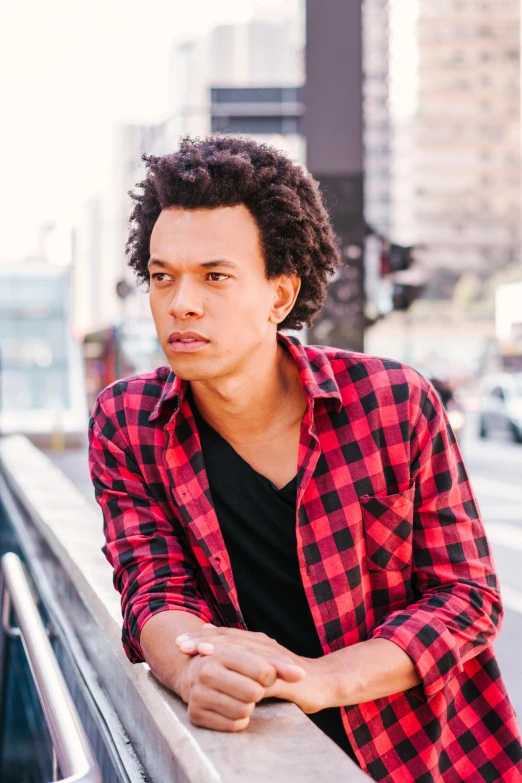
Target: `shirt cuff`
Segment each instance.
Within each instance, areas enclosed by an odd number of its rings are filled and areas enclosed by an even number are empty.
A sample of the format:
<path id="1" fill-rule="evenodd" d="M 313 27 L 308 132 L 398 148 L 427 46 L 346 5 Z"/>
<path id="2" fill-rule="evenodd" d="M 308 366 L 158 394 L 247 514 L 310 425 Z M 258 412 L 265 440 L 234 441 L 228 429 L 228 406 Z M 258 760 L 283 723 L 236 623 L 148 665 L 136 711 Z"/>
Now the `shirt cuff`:
<path id="1" fill-rule="evenodd" d="M 370 638 L 383 638 L 392 641 L 408 654 L 415 666 L 427 701 L 438 693 L 448 681 L 464 669 L 456 640 L 443 622 L 436 615 L 421 609 L 417 609 L 409 613 L 402 610 L 389 615 L 370 633 Z"/>

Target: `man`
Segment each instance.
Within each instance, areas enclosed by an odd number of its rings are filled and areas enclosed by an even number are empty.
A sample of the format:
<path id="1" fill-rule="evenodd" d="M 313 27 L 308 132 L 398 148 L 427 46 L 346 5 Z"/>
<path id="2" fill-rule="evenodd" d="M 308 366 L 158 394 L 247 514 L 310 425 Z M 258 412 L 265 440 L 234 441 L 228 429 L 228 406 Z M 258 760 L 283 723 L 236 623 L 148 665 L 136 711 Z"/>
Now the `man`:
<path id="1" fill-rule="evenodd" d="M 184 141 L 176 154 L 146 158 L 148 172 L 135 199 L 128 249 L 130 264 L 148 287 L 158 336 L 170 367 L 115 383 L 99 395 L 90 425 L 90 462 L 95 491 L 105 517 L 105 554 L 114 569 L 114 583 L 122 598 L 124 648 L 131 662 L 147 661 L 155 676 L 184 699 L 194 724 L 226 732 L 245 729 L 256 704 L 268 695 L 294 702 L 378 781 L 521 781 L 522 754 L 516 721 L 491 648 L 502 615 L 498 586 L 482 524 L 462 460 L 438 396 L 429 383 L 410 368 L 396 362 L 330 348 L 304 347 L 280 332 L 310 324 L 324 302 L 326 281 L 338 262 L 338 252 L 317 185 L 305 171 L 274 150 L 243 139 L 216 137 Z"/>

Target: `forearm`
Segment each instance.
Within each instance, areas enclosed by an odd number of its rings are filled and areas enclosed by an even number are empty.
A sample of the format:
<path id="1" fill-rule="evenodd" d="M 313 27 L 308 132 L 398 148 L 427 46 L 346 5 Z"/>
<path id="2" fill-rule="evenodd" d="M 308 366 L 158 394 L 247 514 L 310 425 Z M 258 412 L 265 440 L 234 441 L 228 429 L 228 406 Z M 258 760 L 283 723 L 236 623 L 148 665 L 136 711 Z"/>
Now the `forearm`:
<path id="1" fill-rule="evenodd" d="M 168 688 L 182 696 L 180 692 L 180 676 L 190 660 L 180 652 L 175 640 L 180 634 L 197 631 L 204 625 L 204 621 L 189 612 L 173 610 L 166 610 L 151 617 L 142 628 L 140 642 L 144 657 L 151 670 L 157 679 Z"/>
<path id="2" fill-rule="evenodd" d="M 327 687 L 329 707 L 346 706 L 363 703 L 404 691 L 419 684 L 420 680 L 412 660 L 399 646 L 386 639 L 372 639 L 332 653 L 319 660 L 324 671 L 325 682 L 330 686 Z"/>

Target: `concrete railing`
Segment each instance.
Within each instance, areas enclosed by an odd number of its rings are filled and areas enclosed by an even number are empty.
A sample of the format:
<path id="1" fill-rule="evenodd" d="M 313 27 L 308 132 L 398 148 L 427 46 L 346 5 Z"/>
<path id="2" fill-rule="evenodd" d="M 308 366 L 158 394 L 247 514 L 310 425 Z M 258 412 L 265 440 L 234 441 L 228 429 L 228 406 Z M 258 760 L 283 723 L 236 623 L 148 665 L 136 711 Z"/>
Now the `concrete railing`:
<path id="1" fill-rule="evenodd" d="M 145 664 L 131 665 L 121 646 L 121 617 L 119 597 L 113 587 L 111 570 L 100 550 L 103 542 L 101 515 L 51 462 L 25 438 L 13 436 L 0 441 L 0 468 L 8 487 L 20 505 L 29 526 L 33 528 L 32 539 L 40 538 L 53 556 L 41 557 L 42 545 L 34 549 L 60 601 L 60 605 L 104 691 L 107 702 L 117 715 L 145 772 L 153 783 L 230 783 L 267 781 L 278 783 L 338 780 L 348 783 L 367 781 L 368 777 L 294 705 L 277 702 L 259 704 L 246 731 L 234 735 L 197 728 L 190 723 L 185 704 L 154 678 Z"/>

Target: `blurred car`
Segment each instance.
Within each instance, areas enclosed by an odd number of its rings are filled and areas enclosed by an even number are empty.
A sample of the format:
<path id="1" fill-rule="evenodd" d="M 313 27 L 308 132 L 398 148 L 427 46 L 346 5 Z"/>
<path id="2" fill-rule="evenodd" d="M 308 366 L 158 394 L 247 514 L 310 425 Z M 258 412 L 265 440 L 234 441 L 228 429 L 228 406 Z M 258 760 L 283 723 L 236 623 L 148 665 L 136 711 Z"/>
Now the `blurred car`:
<path id="1" fill-rule="evenodd" d="M 465 414 L 463 409 L 455 397 L 453 390 L 448 382 L 436 377 L 431 377 L 430 380 L 438 394 L 446 410 L 450 424 L 455 435 L 458 441 L 462 436 L 463 430 L 465 423 Z"/>
<path id="2" fill-rule="evenodd" d="M 494 434 L 510 435 L 515 442 L 522 443 L 522 373 L 497 373 L 485 377 L 481 385 L 481 397 L 479 413 L 479 434 L 482 439 Z"/>

